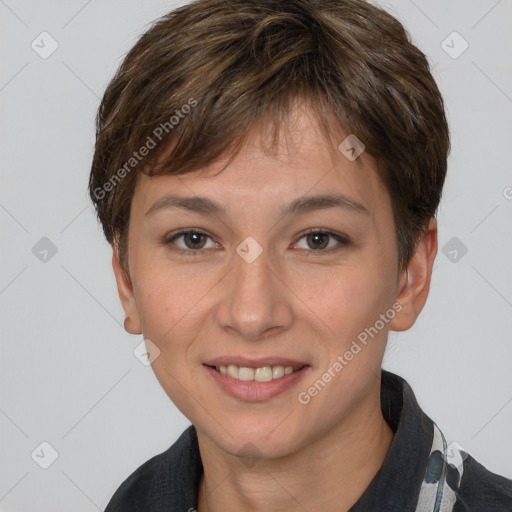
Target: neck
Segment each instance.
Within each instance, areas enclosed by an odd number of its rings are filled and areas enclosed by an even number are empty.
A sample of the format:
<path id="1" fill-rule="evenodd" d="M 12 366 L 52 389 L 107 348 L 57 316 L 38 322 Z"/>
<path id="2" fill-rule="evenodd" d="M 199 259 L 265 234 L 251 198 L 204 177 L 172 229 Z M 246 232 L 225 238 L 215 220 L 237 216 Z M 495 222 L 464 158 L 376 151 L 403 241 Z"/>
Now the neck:
<path id="1" fill-rule="evenodd" d="M 198 512 L 227 512 L 244 510 L 254 512 L 273 510 L 315 510 L 343 512 L 348 510 L 358 500 L 382 465 L 393 437 L 392 431 L 382 416 L 380 405 L 380 382 L 377 382 L 378 393 L 372 392 L 367 403 L 363 404 L 346 419 L 325 435 L 290 455 L 279 459 L 259 460 L 252 466 L 242 464 L 238 458 L 224 452 L 208 438 L 198 431 L 198 441 L 204 470 L 199 489 Z"/>

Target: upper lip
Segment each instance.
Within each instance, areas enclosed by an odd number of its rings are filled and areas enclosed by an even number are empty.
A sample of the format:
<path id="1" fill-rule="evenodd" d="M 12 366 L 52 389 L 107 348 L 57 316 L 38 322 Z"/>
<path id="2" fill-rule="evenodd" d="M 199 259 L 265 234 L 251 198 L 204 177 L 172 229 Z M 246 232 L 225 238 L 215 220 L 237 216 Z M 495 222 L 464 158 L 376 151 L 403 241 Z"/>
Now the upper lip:
<path id="1" fill-rule="evenodd" d="M 257 368 L 265 366 L 276 366 L 280 365 L 285 367 L 290 366 L 296 368 L 308 365 L 302 361 L 279 357 L 269 357 L 251 358 L 232 356 L 221 356 L 202 363 L 209 366 L 228 366 L 231 364 L 241 367 L 246 367 Z"/>

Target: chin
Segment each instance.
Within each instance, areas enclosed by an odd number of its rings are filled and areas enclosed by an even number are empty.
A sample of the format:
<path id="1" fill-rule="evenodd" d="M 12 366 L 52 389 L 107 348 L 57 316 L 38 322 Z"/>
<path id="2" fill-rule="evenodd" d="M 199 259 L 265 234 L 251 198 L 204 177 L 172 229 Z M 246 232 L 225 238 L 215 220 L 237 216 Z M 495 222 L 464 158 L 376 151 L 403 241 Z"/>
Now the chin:
<path id="1" fill-rule="evenodd" d="M 232 455 L 254 459 L 274 459 L 286 456 L 295 451 L 300 443 L 298 438 L 304 435 L 291 426 L 291 415 L 287 417 L 285 413 L 267 418 L 263 422 L 260 417 L 257 425 L 254 424 L 253 415 L 244 420 L 239 416 L 230 420 L 225 419 L 219 422 L 222 426 L 217 424 L 208 426 L 203 432 L 221 449 Z M 200 429 L 199 425 L 195 428 Z"/>

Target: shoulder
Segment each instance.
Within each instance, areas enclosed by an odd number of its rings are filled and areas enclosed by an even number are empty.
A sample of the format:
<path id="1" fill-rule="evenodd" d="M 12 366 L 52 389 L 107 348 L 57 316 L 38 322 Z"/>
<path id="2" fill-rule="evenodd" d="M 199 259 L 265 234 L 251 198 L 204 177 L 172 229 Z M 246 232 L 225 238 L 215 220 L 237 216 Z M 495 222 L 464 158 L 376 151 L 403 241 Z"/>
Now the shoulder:
<path id="1" fill-rule="evenodd" d="M 104 512 L 158 512 L 170 510 L 171 507 L 187 510 L 189 503 L 193 503 L 196 497 L 199 481 L 202 471 L 202 466 L 197 441 L 197 435 L 194 427 L 191 426 L 185 430 L 174 444 L 164 452 L 153 457 L 144 463 L 125 479 L 113 495 Z"/>
<path id="2" fill-rule="evenodd" d="M 150 499 L 153 480 L 158 471 L 158 467 L 166 457 L 169 457 L 169 452 L 172 447 L 167 451 L 155 456 L 148 460 L 140 466 L 122 482 L 110 500 L 104 512 L 129 512 L 143 510 L 147 507 Z"/>
<path id="3" fill-rule="evenodd" d="M 457 494 L 457 502 L 453 512 L 499 512 L 512 511 L 512 480 L 491 472 L 471 456 L 469 454 L 463 464 L 463 473 Z"/>

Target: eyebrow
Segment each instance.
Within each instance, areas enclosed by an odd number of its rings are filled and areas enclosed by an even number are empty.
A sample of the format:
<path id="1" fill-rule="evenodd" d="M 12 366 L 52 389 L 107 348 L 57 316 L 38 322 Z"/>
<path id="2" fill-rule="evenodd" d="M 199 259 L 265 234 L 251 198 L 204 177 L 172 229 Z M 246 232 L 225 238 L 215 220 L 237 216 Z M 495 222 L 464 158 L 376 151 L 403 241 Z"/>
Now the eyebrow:
<path id="1" fill-rule="evenodd" d="M 303 214 L 317 210 L 332 208 L 337 207 L 342 208 L 359 213 L 369 214 L 368 209 L 362 204 L 342 194 L 323 194 L 321 195 L 301 197 L 289 203 L 280 207 L 280 218 L 285 217 L 295 214 Z M 155 202 L 144 215 L 147 216 L 163 209 L 172 208 L 181 208 L 194 212 L 210 215 L 227 214 L 226 210 L 221 204 L 206 197 L 197 196 L 189 197 L 183 197 L 172 195 L 167 195 Z"/>

